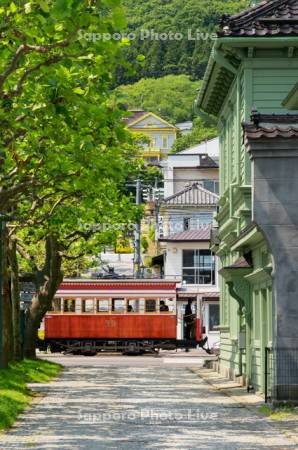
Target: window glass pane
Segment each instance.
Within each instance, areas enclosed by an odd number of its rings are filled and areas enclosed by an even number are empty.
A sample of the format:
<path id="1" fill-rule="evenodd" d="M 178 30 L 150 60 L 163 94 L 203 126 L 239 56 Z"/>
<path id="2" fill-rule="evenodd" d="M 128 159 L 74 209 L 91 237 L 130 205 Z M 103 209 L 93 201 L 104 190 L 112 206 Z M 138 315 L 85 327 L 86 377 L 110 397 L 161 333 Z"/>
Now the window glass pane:
<path id="1" fill-rule="evenodd" d="M 212 271 L 207 269 L 201 269 L 199 273 L 199 284 L 204 284 L 204 285 L 208 284 L 212 284 Z"/>
<path id="2" fill-rule="evenodd" d="M 190 229 L 190 218 L 184 218 L 183 221 L 183 227 L 184 231 L 186 231 Z"/>
<path id="3" fill-rule="evenodd" d="M 212 265 L 212 255 L 211 251 L 207 250 L 200 250 L 199 255 L 199 267 L 209 267 L 209 269 Z"/>
<path id="4" fill-rule="evenodd" d="M 212 192 L 213 192 L 214 186 L 214 182 L 209 180 L 205 180 L 203 183 L 203 187 L 208 190 Z"/>
<path id="5" fill-rule="evenodd" d="M 174 310 L 174 304 L 173 299 L 161 299 L 160 302 L 160 312 L 168 312 L 172 313 Z"/>
<path id="6" fill-rule="evenodd" d="M 214 329 L 214 327 L 218 326 L 220 322 L 219 319 L 219 304 L 209 304 L 209 331 L 213 331 Z"/>
<path id="7" fill-rule="evenodd" d="M 194 267 L 194 262 L 195 252 L 192 250 L 183 250 L 183 267 Z"/>
<path id="8" fill-rule="evenodd" d="M 127 303 L 127 312 L 139 312 L 139 300 L 137 300 L 131 299 L 133 300 L 128 300 Z"/>
<path id="9" fill-rule="evenodd" d="M 75 300 L 73 299 L 65 299 L 64 302 L 64 312 L 75 312 Z"/>
<path id="10" fill-rule="evenodd" d="M 107 312 L 105 313 L 109 312 L 109 301 L 107 300 L 101 299 L 103 300 L 97 300 L 97 312 Z"/>
<path id="11" fill-rule="evenodd" d="M 146 300 L 145 307 L 145 311 L 148 312 L 155 312 L 156 310 L 156 301 L 154 300 Z"/>
<path id="12" fill-rule="evenodd" d="M 183 275 L 182 273 L 183 278 L 183 282 L 184 281 L 188 284 L 196 284 L 195 275 L 195 269 L 183 269 Z"/>
<path id="13" fill-rule="evenodd" d="M 61 298 L 55 298 L 52 303 L 52 306 L 51 311 L 57 312 L 61 312 Z"/>
<path id="14" fill-rule="evenodd" d="M 82 300 L 82 312 L 89 313 L 93 313 L 94 311 L 94 300 L 92 299 L 88 299 L 86 300 Z"/>
<path id="15" fill-rule="evenodd" d="M 125 312 L 125 303 L 124 299 L 113 299 L 112 302 L 112 311 L 115 312 L 121 313 Z"/>
<path id="16" fill-rule="evenodd" d="M 213 214 L 211 213 L 201 213 L 199 216 L 199 223 L 202 227 L 202 225 L 212 224 L 213 220 Z"/>

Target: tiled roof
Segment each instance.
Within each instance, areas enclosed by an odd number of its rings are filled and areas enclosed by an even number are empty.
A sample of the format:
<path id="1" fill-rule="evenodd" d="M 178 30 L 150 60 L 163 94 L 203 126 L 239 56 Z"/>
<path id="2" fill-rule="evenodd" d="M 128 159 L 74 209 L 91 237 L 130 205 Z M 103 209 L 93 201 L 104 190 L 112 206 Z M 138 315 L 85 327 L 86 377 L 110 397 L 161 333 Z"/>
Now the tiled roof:
<path id="1" fill-rule="evenodd" d="M 256 140 L 261 138 L 265 138 L 272 139 L 279 137 L 287 139 L 294 138 L 298 137 L 298 114 L 260 114 L 253 110 L 250 123 L 243 123 L 243 127 L 245 134 L 246 139 Z"/>
<path id="2" fill-rule="evenodd" d="M 244 124 L 244 127 L 246 138 L 251 139 L 255 139 L 266 138 L 273 139 L 278 137 L 287 138 L 285 139 L 294 138 L 298 138 L 298 123 L 297 126 L 281 127 L 278 126 L 270 127 L 261 126 L 257 127 L 252 124 Z"/>
<path id="3" fill-rule="evenodd" d="M 209 191 L 205 189 L 197 183 L 195 183 L 190 186 L 179 192 L 171 196 L 164 199 L 164 204 L 169 205 L 181 205 L 204 206 L 217 206 L 219 199 L 218 195 Z"/>
<path id="4" fill-rule="evenodd" d="M 160 241 L 163 242 L 186 242 L 184 241 L 193 242 L 208 241 L 210 240 L 211 232 L 211 226 L 206 226 L 196 230 L 189 230 L 174 234 L 165 238 L 161 238 Z"/>
<path id="5" fill-rule="evenodd" d="M 219 32 L 219 36 L 226 36 L 247 37 L 251 36 L 255 37 L 270 36 L 298 36 L 298 0 L 268 0 L 260 3 L 253 7 L 234 16 L 224 15 L 221 22 L 221 28 Z"/>

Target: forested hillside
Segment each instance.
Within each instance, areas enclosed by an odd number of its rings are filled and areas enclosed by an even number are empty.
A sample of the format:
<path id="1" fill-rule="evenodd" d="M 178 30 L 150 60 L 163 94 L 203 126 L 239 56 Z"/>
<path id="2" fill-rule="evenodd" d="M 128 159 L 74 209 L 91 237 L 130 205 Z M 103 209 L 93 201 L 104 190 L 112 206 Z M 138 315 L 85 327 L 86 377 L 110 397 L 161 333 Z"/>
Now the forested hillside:
<path id="1" fill-rule="evenodd" d="M 182 122 L 186 120 L 192 120 L 194 117 L 194 110 L 193 106 L 196 93 L 201 85 L 201 81 L 191 81 L 187 75 L 167 75 L 167 76 L 155 79 L 153 78 L 144 78 L 131 85 L 125 85 L 118 88 L 117 93 L 121 103 L 128 105 L 131 108 L 141 108 L 147 111 L 151 111 L 172 123 Z"/>
<path id="2" fill-rule="evenodd" d="M 128 31 L 136 33 L 136 39 L 131 41 L 131 45 L 127 50 L 127 59 L 133 62 L 138 54 L 142 54 L 146 57 L 143 65 L 137 69 L 134 74 L 126 74 L 121 71 L 118 75 L 118 84 L 127 84 L 143 78 L 154 77 L 160 77 L 170 74 L 188 74 L 194 79 L 202 79 L 212 44 L 212 38 L 210 34 L 215 31 L 221 16 L 225 13 L 232 14 L 244 9 L 252 2 L 248 0 L 240 0 L 236 1 L 220 0 L 123 0 L 128 21 Z M 156 33 L 179 33 L 184 36 L 180 39 L 156 40 L 146 36 L 146 30 L 152 30 Z M 200 39 L 194 39 L 198 32 Z M 142 30 L 145 30 L 145 36 L 142 36 Z"/>

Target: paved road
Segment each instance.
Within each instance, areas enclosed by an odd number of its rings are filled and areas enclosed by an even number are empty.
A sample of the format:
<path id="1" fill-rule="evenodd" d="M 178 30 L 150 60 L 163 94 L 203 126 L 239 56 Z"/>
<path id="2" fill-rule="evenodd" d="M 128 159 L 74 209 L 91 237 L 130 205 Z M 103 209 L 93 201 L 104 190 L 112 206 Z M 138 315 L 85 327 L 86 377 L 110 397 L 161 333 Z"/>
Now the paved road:
<path id="1" fill-rule="evenodd" d="M 85 357 L 70 359 L 60 378 L 49 385 L 38 385 L 34 388 L 46 394 L 43 398 L 21 417 L 16 427 L 8 434 L 0 438 L 0 449 L 29 449 L 90 450 L 111 449 L 132 450 L 155 449 L 214 449 L 218 450 L 251 449 L 292 449 L 297 448 L 289 441 L 266 419 L 262 419 L 225 396 L 214 390 L 187 367 L 179 366 L 180 363 L 169 364 L 157 358 L 143 358 L 143 365 L 138 358 L 122 358 L 120 363 L 111 356 L 107 366 L 106 357 L 101 366 L 98 358 L 87 366 Z"/>

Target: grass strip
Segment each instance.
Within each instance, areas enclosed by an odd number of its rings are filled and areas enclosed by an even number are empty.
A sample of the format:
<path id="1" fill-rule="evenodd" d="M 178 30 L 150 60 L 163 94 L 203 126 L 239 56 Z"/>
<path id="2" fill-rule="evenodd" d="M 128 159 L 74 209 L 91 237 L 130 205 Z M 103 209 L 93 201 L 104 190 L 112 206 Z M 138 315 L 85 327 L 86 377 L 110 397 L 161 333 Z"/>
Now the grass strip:
<path id="1" fill-rule="evenodd" d="M 60 373 L 62 366 L 48 361 L 36 359 L 38 360 L 25 359 L 24 361 L 10 363 L 9 368 L 5 369 L 0 369 L 0 430 L 1 430 L 11 427 L 20 413 L 25 409 L 32 400 L 34 396 L 33 392 L 27 387 L 27 383 L 46 383 L 50 381 Z"/>

